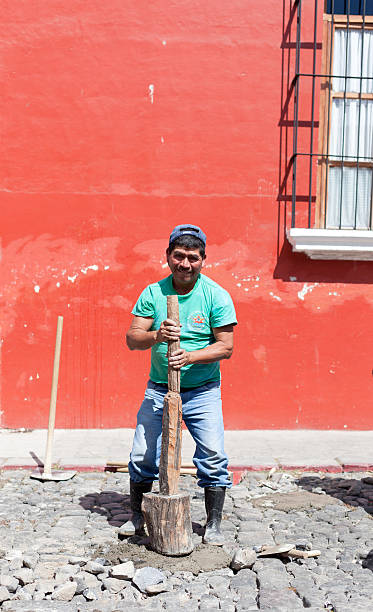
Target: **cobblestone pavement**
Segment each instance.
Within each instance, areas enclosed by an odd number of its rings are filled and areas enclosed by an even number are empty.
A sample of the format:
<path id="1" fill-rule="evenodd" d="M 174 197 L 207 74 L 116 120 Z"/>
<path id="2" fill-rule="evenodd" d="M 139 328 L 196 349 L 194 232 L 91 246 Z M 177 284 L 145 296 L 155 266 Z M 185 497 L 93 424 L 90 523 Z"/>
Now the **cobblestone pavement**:
<path id="1" fill-rule="evenodd" d="M 171 561 L 170 569 L 159 569 L 153 562 L 153 569 L 139 568 L 145 564 L 119 557 L 115 564 L 104 554 L 120 543 L 119 528 L 129 517 L 129 475 L 114 473 L 96 473 L 78 474 L 71 481 L 43 483 L 30 479 L 28 471 L 0 471 L 0 608 L 5 611 L 86 611 L 109 612 L 129 610 L 222 610 L 229 612 L 256 610 L 286 611 L 299 609 L 344 611 L 371 610 L 373 606 L 373 478 L 363 473 L 328 474 L 312 473 L 250 473 L 227 494 L 223 526 L 227 539 L 226 551 L 230 560 L 236 548 L 249 549 L 266 544 L 289 542 L 304 550 L 319 549 L 322 554 L 316 558 L 292 560 L 278 557 L 258 557 L 252 567 L 234 571 L 229 567 L 196 573 L 178 569 L 177 562 Z M 193 536 L 196 545 L 201 544 L 201 527 L 204 518 L 203 495 L 192 476 L 181 477 L 181 488 L 191 493 L 192 517 L 196 532 Z"/>

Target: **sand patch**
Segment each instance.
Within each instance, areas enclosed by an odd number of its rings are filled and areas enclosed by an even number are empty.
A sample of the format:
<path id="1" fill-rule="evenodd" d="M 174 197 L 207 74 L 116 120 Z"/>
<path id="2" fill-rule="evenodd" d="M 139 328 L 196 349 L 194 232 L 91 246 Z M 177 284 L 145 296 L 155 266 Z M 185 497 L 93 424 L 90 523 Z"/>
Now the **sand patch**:
<path id="1" fill-rule="evenodd" d="M 295 491 L 297 492 L 283 493 L 275 493 L 266 495 L 252 500 L 253 505 L 256 507 L 270 508 L 287 512 L 294 510 L 305 510 L 310 508 L 321 509 L 328 505 L 339 503 L 339 500 L 326 494 L 324 495 L 313 493 L 306 491 Z"/>
<path id="2" fill-rule="evenodd" d="M 226 553 L 221 547 L 200 544 L 188 555 L 181 557 L 171 557 L 162 555 L 150 550 L 143 542 L 145 541 L 135 536 L 126 540 L 119 541 L 107 549 L 101 547 L 96 553 L 96 557 L 103 556 L 108 560 L 111 565 L 118 564 L 126 559 L 133 561 L 136 569 L 147 566 L 153 567 L 174 572 L 189 571 L 196 575 L 200 573 L 214 570 L 230 566 L 231 556 Z"/>

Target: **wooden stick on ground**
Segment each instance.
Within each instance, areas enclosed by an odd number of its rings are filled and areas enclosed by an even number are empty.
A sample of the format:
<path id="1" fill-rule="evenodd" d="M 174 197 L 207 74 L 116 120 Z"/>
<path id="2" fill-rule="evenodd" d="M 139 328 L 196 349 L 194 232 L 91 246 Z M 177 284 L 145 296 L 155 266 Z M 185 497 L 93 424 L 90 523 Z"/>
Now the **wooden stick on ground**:
<path id="1" fill-rule="evenodd" d="M 55 424 L 57 394 L 59 371 L 63 324 L 63 316 L 58 316 L 54 359 L 50 405 L 48 429 L 47 442 L 44 463 L 44 470 L 43 475 L 51 477 L 52 448 Z"/>
<path id="2" fill-rule="evenodd" d="M 195 468 L 183 468 L 181 465 L 180 471 L 180 475 L 196 475 L 197 473 L 197 469 Z M 116 469 L 115 472 L 122 473 L 129 473 L 129 468 L 127 467 L 121 467 Z M 114 471 L 115 470 L 108 470 L 110 471 Z"/>
<path id="3" fill-rule="evenodd" d="M 162 430 L 162 440 L 159 475 L 160 494 L 146 493 L 143 497 L 143 511 L 148 530 L 151 548 L 162 554 L 178 556 L 188 554 L 193 550 L 192 532 L 189 495 L 178 493 L 178 484 L 181 462 L 181 442 L 182 404 L 180 394 L 180 371 L 172 369 L 169 364 L 168 371 L 168 392 L 164 399 Z M 167 296 L 167 317 L 179 324 L 179 311 L 177 295 Z M 172 354 L 180 345 L 179 340 L 169 342 L 168 355 Z"/>
<path id="4" fill-rule="evenodd" d="M 52 382 L 49 416 L 47 440 L 45 456 L 43 468 L 43 473 L 39 469 L 31 473 L 29 477 L 43 481 L 63 481 L 71 478 L 77 473 L 74 471 L 60 471 L 52 470 L 52 451 L 56 412 L 56 408 L 58 384 L 59 371 L 61 348 L 63 324 L 63 317 L 58 315 L 54 358 Z"/>
<path id="5" fill-rule="evenodd" d="M 289 551 L 288 552 L 283 554 L 282 556 L 286 556 L 294 558 L 301 558 L 305 559 L 309 558 L 313 558 L 321 555 L 321 551 L 319 550 L 302 551 L 294 548 Z"/>
<path id="6" fill-rule="evenodd" d="M 107 461 L 106 464 L 109 467 L 113 467 L 124 468 L 128 467 L 128 462 L 112 461 Z M 193 463 L 183 462 L 181 464 L 181 469 L 186 468 L 195 469 L 195 467 Z"/>

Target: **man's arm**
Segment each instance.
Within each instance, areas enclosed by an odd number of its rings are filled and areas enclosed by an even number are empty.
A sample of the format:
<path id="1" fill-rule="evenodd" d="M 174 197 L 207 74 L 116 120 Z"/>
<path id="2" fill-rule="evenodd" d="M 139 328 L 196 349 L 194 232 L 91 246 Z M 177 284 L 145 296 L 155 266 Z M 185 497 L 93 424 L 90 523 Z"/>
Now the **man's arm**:
<path id="1" fill-rule="evenodd" d="M 126 341 L 127 345 L 130 350 L 145 350 L 151 348 L 154 344 L 170 340 L 174 340 L 180 337 L 180 326 L 177 326 L 175 322 L 170 319 L 167 319 L 161 323 L 159 330 L 151 330 L 153 322 L 153 318 L 147 317 L 134 316 L 133 320 L 126 335 Z"/>
<path id="2" fill-rule="evenodd" d="M 173 369 L 179 369 L 188 364 L 206 363 L 210 363 L 230 358 L 233 351 L 233 324 L 212 329 L 216 342 L 200 350 L 188 352 L 183 349 L 178 349 L 169 359 L 169 363 L 172 365 Z"/>

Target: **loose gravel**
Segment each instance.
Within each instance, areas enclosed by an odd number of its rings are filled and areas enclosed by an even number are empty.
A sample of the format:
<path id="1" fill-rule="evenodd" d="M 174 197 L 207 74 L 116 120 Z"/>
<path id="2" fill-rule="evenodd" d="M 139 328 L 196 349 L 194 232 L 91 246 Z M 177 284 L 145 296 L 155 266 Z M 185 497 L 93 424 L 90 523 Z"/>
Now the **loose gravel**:
<path id="1" fill-rule="evenodd" d="M 43 483 L 30 479 L 28 471 L 0 471 L 0 608 L 5 611 L 114 612 L 137 610 L 223 610 L 227 612 L 245 612 L 251 610 L 289 611 L 302 609 L 344 612 L 372 610 L 373 603 L 373 476 L 366 473 L 325 474 L 319 473 L 248 473 L 241 482 L 228 492 L 224 512 L 223 528 L 227 542 L 223 549 L 202 546 L 201 539 L 205 515 L 203 493 L 192 476 L 181 477 L 181 489 L 190 493 L 195 549 L 194 554 L 182 559 L 161 557 L 146 547 L 146 539 L 137 537 L 123 540 L 119 528 L 130 518 L 128 474 L 114 473 L 79 473 L 71 481 Z M 273 556 L 255 558 L 254 548 L 291 542 L 300 550 L 320 549 L 321 554 L 318 558 L 292 559 Z M 233 570 L 230 565 L 234 554 L 239 568 L 249 559 L 248 567 Z"/>

